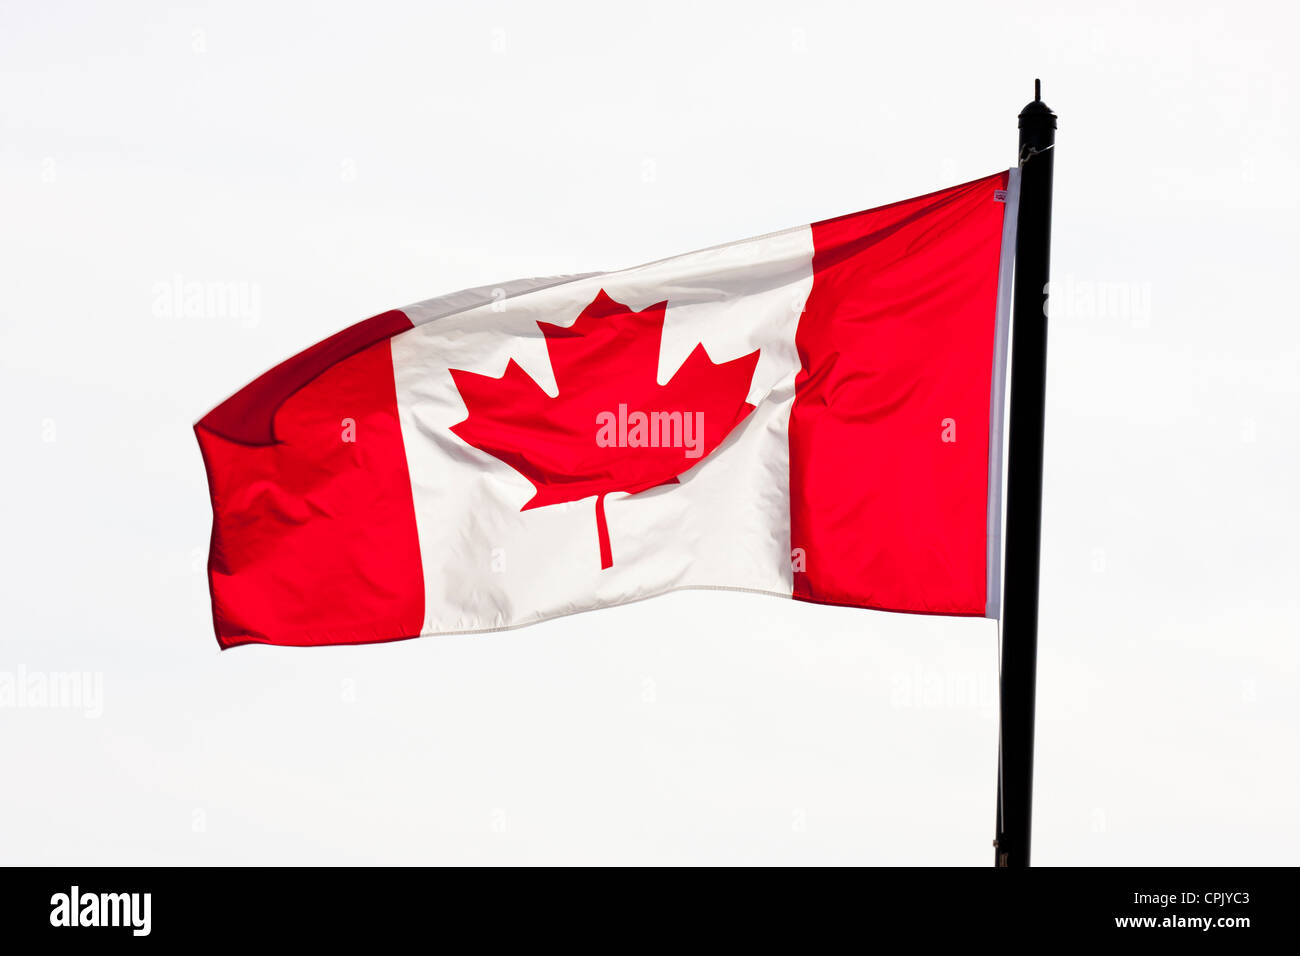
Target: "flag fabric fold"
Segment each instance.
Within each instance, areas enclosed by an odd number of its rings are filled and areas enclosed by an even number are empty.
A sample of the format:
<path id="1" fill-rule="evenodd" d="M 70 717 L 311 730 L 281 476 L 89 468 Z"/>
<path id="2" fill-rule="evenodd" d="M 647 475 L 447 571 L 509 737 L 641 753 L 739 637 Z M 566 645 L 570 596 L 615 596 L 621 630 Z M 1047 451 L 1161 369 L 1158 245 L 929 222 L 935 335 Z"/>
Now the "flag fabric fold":
<path id="1" fill-rule="evenodd" d="M 615 272 L 523 280 L 462 292 L 374 316 L 279 364 L 215 408 L 194 425 L 207 471 L 214 518 L 208 568 L 215 629 L 220 646 L 349 644 L 508 628 L 687 588 L 739 589 L 822 603 L 910 612 L 997 617 L 999 602 L 1002 404 L 1018 178 L 1013 169 L 915 199 Z"/>

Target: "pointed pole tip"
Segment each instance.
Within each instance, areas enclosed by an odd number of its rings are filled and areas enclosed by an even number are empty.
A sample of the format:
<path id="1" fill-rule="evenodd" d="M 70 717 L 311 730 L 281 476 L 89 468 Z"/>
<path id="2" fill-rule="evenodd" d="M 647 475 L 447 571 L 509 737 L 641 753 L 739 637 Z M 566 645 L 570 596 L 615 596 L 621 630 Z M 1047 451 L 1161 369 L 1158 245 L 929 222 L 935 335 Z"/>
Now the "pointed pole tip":
<path id="1" fill-rule="evenodd" d="M 1041 101 L 1041 80 L 1037 78 L 1035 80 L 1035 96 L 1034 94 L 1035 101 Z"/>

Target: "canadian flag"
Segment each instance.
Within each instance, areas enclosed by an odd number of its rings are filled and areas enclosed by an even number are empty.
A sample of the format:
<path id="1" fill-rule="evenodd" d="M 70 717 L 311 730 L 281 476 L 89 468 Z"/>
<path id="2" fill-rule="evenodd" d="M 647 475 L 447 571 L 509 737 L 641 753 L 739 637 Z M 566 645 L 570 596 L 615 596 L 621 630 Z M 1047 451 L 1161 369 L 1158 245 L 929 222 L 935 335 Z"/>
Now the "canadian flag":
<path id="1" fill-rule="evenodd" d="M 898 611 L 997 617 L 999 599 L 1002 409 L 1018 177 L 1015 169 L 915 199 L 615 272 L 516 281 L 428 300 L 354 325 L 273 368 L 208 413 L 195 426 L 208 475 L 214 518 L 208 567 L 216 634 L 222 648 L 249 643 L 308 645 L 378 642 L 431 634 L 491 631 L 689 588 L 738 589 L 815 602 Z"/>

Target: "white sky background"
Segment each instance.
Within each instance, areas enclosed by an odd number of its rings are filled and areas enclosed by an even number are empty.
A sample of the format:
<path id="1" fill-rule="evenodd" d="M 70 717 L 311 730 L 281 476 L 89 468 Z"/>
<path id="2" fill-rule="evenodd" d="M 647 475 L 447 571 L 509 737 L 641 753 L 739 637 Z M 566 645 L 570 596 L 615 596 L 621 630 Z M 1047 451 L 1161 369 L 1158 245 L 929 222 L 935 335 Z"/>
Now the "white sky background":
<path id="1" fill-rule="evenodd" d="M 0 395 L 5 423 L 0 505 L 0 671 L 101 673 L 102 716 L 71 708 L 0 708 L 0 863 L 990 863 L 994 817 L 997 634 L 994 623 L 825 608 L 730 593 L 688 593 L 482 638 L 433 638 L 365 648 L 216 650 L 203 572 L 211 514 L 192 421 L 264 369 L 355 320 L 432 295 L 517 277 L 621 267 L 888 202 L 988 174 L 1014 161 L 1017 113 L 1042 75 L 1045 100 L 1061 115 L 1056 171 L 1037 752 L 1036 863 L 1297 863 L 1299 844 L 1297 555 L 1300 376 L 1296 331 L 1297 84 L 1288 62 L 1299 19 L 1290 4 L 1097 4 L 1074 16 L 1045 3 L 921 4 L 630 4 L 358 4 L 28 4 L 0 15 Z M 239 282 L 258 297 L 250 315 L 159 315 L 156 284 Z"/>

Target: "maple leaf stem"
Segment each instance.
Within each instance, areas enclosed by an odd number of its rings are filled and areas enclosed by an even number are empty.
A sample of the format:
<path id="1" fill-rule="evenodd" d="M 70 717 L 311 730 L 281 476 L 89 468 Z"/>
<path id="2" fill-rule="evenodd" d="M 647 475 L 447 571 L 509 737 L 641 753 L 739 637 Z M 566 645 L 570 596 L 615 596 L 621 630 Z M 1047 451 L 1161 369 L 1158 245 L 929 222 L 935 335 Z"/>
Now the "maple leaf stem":
<path id="1" fill-rule="evenodd" d="M 595 508 L 601 563 L 602 570 L 612 567 L 612 550 L 605 510 L 604 504 L 605 500 L 605 493 L 597 496 Z"/>

